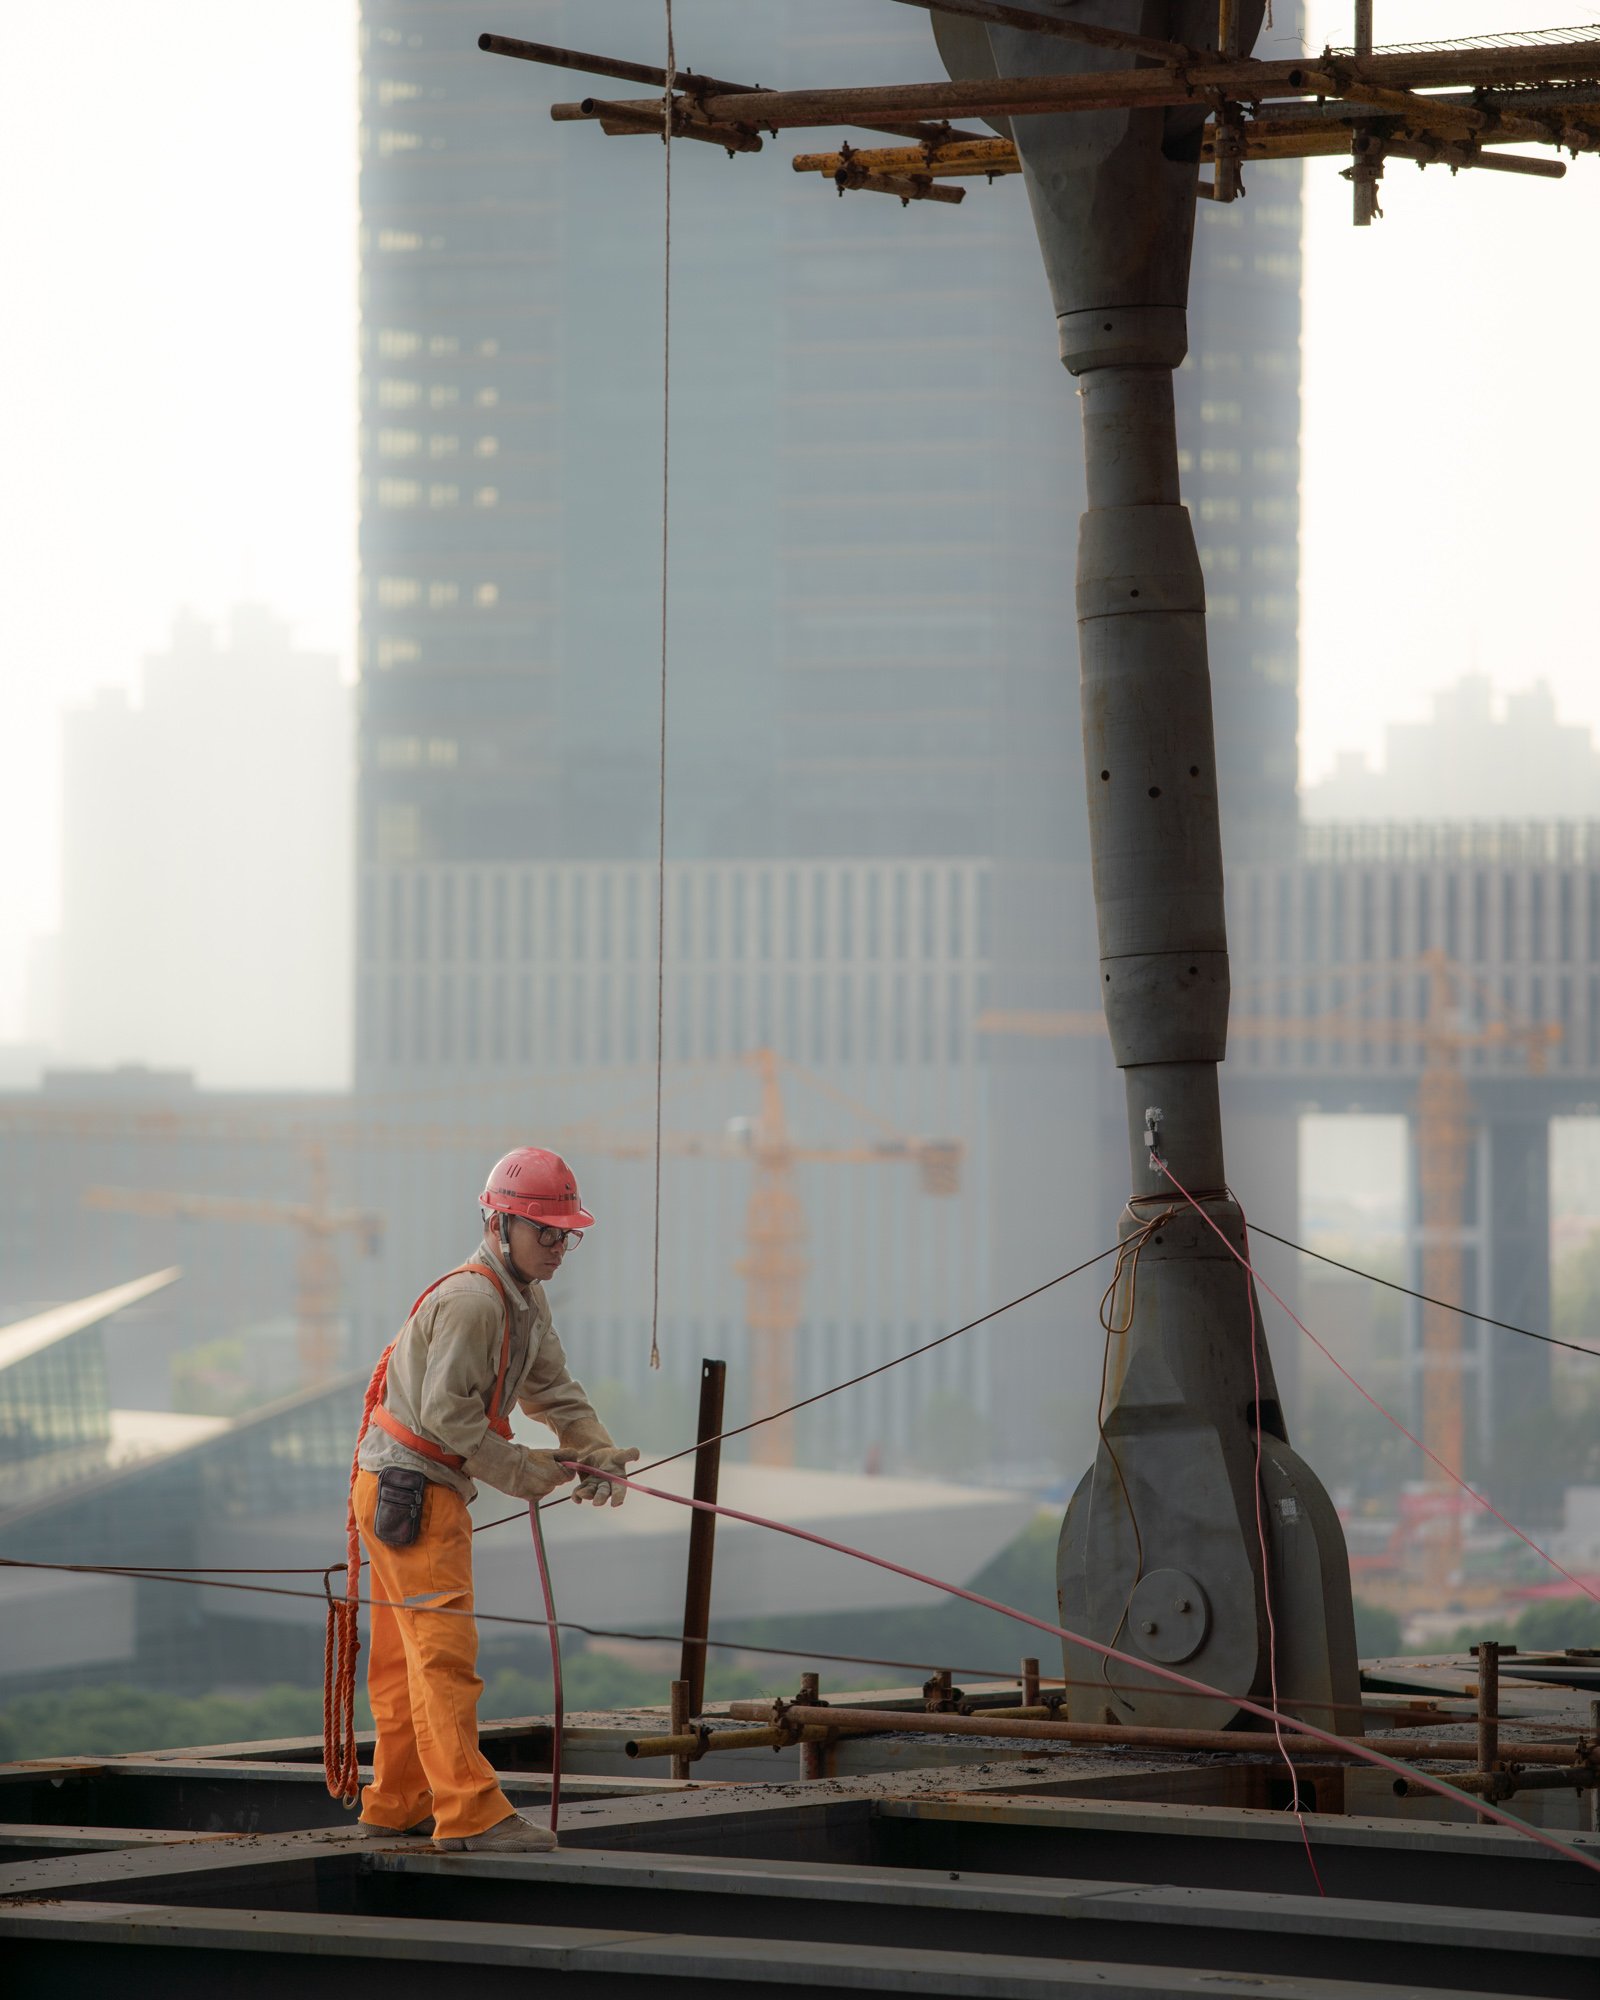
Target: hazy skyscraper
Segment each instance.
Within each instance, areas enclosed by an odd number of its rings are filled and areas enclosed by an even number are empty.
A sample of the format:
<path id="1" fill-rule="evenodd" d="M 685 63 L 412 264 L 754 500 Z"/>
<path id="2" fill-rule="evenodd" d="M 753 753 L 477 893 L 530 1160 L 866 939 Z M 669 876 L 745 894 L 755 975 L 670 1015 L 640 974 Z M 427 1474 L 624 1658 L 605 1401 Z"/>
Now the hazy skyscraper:
<path id="1" fill-rule="evenodd" d="M 64 718 L 63 909 L 59 954 L 60 1056 L 79 1064 L 141 1063 L 190 1069 L 207 1085 L 239 1088 L 327 1087 L 346 1081 L 351 938 L 349 784 L 351 695 L 332 656 L 298 651 L 285 624 L 261 607 L 238 607 L 223 634 L 188 613 L 176 620 L 169 649 L 145 660 L 139 700 L 112 689 Z"/>
<path id="2" fill-rule="evenodd" d="M 960 209 L 836 191 L 786 166 L 813 136 L 793 133 L 733 161 L 706 145 L 674 148 L 667 988 L 669 1060 L 725 1060 L 761 1041 L 837 1079 L 908 1129 L 953 1133 L 970 1147 L 962 1207 L 934 1213 L 854 1168 L 807 1192 L 851 1247 L 817 1262 L 806 1354 L 885 1351 L 1018 1276 L 1034 1282 L 1101 1241 L 1114 1211 L 1096 1099 L 1106 1059 L 1099 1045 L 998 1048 L 974 1032 L 983 1007 L 1097 1006 L 1079 741 L 1073 565 L 1083 493 L 1078 425 L 1021 182 L 971 183 Z M 520 1071 L 581 1076 L 652 1052 L 659 602 L 663 210 L 660 144 L 549 123 L 545 106 L 582 86 L 475 50 L 481 19 L 460 0 L 366 0 L 363 17 L 362 893 L 356 1074 L 374 1091 L 495 1084 Z M 1199 210 L 1192 362 L 1179 377 L 1186 486 L 1207 571 L 1225 837 L 1236 850 L 1283 839 L 1295 819 L 1300 170 L 1255 167 L 1247 202 Z M 829 0 L 709 0 L 678 12 L 678 61 L 778 86 L 936 74 L 928 23 L 910 10 Z M 618 1360 L 640 1353 L 632 1295 L 597 1266 L 582 1284 L 591 1337 Z M 653 60 L 662 16 L 644 0 L 606 10 L 606 48 Z M 593 12 L 553 4 L 507 31 L 593 47 Z M 709 1242 L 668 1290 L 676 1311 L 717 1260 Z M 739 1299 L 707 1294 L 705 1319 L 739 1321 Z M 1057 1347 L 1007 1337 L 1010 1359 Z"/>
<path id="3" fill-rule="evenodd" d="M 1029 869 L 1083 857 L 1072 569 L 1081 487 L 1075 404 L 1060 362 L 1021 185 L 973 183 L 960 211 L 853 195 L 685 144 L 675 156 L 674 416 L 668 842 L 675 856 L 996 856 Z M 366 905 L 357 1068 L 379 1067 L 377 939 L 404 914 L 423 973 L 442 936 L 422 869 L 445 863 L 647 858 L 654 845 L 659 526 L 661 179 L 651 146 L 549 124 L 552 73 L 480 55 L 464 0 L 367 0 L 363 18 L 362 856 Z M 1300 170 L 1254 167 L 1249 201 L 1200 207 L 1192 361 L 1180 378 L 1187 484 L 1208 576 L 1225 832 L 1236 847 L 1281 839 L 1294 822 Z M 914 74 L 933 57 L 926 23 L 896 10 L 774 3 L 701 5 L 680 26 L 680 59 L 790 82 Z M 607 14 L 619 48 L 653 49 L 660 15 L 643 3 Z M 539 33 L 580 40 L 580 10 L 544 7 Z M 424 1035 L 407 1062 L 449 1069 L 460 1050 Z M 1082 934 L 1030 947 L 1075 966 Z"/>

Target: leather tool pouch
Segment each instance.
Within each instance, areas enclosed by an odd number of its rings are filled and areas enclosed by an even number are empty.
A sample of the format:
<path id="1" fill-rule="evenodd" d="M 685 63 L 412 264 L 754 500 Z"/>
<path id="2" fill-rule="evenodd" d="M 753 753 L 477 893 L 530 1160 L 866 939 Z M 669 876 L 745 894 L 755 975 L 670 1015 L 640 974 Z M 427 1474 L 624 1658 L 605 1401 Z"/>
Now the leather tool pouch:
<path id="1" fill-rule="evenodd" d="M 379 1540 L 392 1547 L 406 1547 L 416 1542 L 421 1530 L 423 1503 L 429 1482 L 425 1474 L 413 1468 L 389 1467 L 378 1472 L 378 1496 L 374 1519 L 374 1532 Z"/>

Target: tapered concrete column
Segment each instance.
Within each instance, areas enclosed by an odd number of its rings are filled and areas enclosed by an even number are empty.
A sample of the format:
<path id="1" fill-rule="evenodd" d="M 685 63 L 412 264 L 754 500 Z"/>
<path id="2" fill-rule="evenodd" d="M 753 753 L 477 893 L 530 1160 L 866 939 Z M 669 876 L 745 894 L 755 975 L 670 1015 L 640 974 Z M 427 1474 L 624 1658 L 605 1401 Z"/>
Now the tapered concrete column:
<path id="1" fill-rule="evenodd" d="M 1077 596 L 1083 739 L 1102 997 L 1116 1063 L 1124 1072 L 1132 1191 L 1120 1225 L 1125 1239 L 1143 1231 L 1136 1267 L 1113 1304 L 1100 1450 L 1069 1506 L 1057 1565 L 1063 1624 L 1223 1690 L 1202 1701 L 1074 1645 L 1065 1649 L 1072 1715 L 1215 1726 L 1238 1716 L 1235 1698 L 1268 1689 L 1268 1593 L 1277 1624 L 1277 1682 L 1303 1696 L 1353 1703 L 1358 1694 L 1347 1558 L 1337 1520 L 1321 1486 L 1288 1446 L 1256 1300 L 1229 1246 L 1243 1243 L 1238 1209 L 1227 1193 L 1216 1070 L 1226 1051 L 1228 969 L 1203 584 L 1190 521 L 1180 497 L 1172 374 L 1185 355 L 1188 277 L 1203 108 L 1014 119 L 1012 127 L 1055 306 L 1063 361 L 1081 394 L 1088 503 L 1078 538 Z M 956 73 L 1041 74 L 1114 67 L 1125 58 L 1013 28 L 939 36 Z M 1217 9 L 1209 0 L 1087 0 L 1058 8 L 1067 17 L 1203 46 L 1215 36 Z M 1158 1152 L 1206 1214 L 1185 1203 L 1151 1160 L 1145 1125 L 1159 1108 Z M 1246 47 L 1260 27 L 1259 0 L 1242 8 Z"/>

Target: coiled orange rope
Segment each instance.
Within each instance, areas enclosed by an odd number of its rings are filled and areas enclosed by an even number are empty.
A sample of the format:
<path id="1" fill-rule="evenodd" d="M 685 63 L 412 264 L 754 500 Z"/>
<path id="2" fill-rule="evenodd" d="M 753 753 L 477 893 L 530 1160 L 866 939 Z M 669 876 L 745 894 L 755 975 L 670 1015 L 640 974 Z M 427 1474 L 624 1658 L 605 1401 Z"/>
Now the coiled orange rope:
<path id="1" fill-rule="evenodd" d="M 359 1801 L 360 1782 L 354 1718 L 355 1677 L 359 1648 L 358 1616 L 362 1560 L 354 1497 L 361 1447 L 386 1384 L 387 1370 L 395 1343 L 391 1341 L 378 1360 L 365 1393 L 362 1415 L 352 1460 L 347 1501 L 345 1594 L 342 1599 L 334 1598 L 327 1584 L 330 1571 L 323 1574 L 327 1599 L 324 1657 L 324 1771 L 328 1792 L 352 1810 Z"/>

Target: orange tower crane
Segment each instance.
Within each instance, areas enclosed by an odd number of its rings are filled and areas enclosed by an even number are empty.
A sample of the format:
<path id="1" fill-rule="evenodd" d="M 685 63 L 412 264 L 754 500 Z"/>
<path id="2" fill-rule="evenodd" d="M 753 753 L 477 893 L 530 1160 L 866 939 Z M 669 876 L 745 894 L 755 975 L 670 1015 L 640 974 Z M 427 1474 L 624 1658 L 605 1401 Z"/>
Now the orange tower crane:
<path id="1" fill-rule="evenodd" d="M 1420 971 L 1427 981 L 1427 1001 L 1418 1020 L 1370 1020 L 1350 1013 L 1230 1017 L 1230 1039 L 1297 1040 L 1326 1039 L 1418 1047 L 1422 1057 L 1414 1108 L 1422 1226 L 1422 1289 L 1436 1298 L 1462 1301 L 1465 1284 L 1462 1250 L 1465 1201 L 1476 1124 L 1464 1059 L 1473 1050 L 1520 1051 L 1531 1074 L 1541 1073 L 1549 1048 L 1561 1038 L 1558 1025 L 1494 1017 L 1492 996 L 1442 951 L 1433 950 L 1407 962 L 1382 968 L 1385 974 Z M 1422 1317 L 1422 1437 L 1441 1461 L 1459 1472 L 1464 1456 L 1463 1352 L 1459 1316 L 1445 1307 L 1426 1305 Z M 1460 1491 L 1440 1468 L 1430 1463 L 1427 1484 L 1435 1500 L 1418 1532 L 1422 1552 L 1422 1596 L 1432 1606 L 1446 1603 L 1460 1569 L 1462 1537 Z M 989 1012 L 977 1020 L 980 1032 L 1054 1037 L 1105 1034 L 1100 1012 Z"/>
<path id="2" fill-rule="evenodd" d="M 1530 1074 L 1542 1073 L 1548 1049 L 1561 1038 L 1558 1025 L 1486 1018 L 1474 1025 L 1475 1003 L 1488 1000 L 1481 987 L 1442 952 L 1423 955 L 1430 993 L 1422 1039 L 1424 1058 L 1415 1101 L 1422 1229 L 1422 1289 L 1436 1298 L 1462 1301 L 1464 1286 L 1462 1247 L 1465 1198 L 1474 1132 L 1473 1109 L 1462 1058 L 1468 1050 L 1485 1048 L 1520 1049 Z M 1463 1354 L 1460 1317 L 1443 1306 L 1425 1305 L 1422 1312 L 1423 1436 L 1446 1464 L 1460 1470 L 1464 1451 Z M 1460 1570 L 1462 1536 L 1460 1494 L 1440 1470 L 1430 1464 L 1428 1486 L 1449 1498 L 1423 1534 L 1424 1580 L 1432 1601 L 1443 1602 Z"/>
<path id="3" fill-rule="evenodd" d="M 793 1340 L 803 1311 L 806 1227 L 793 1172 L 798 1163 L 914 1165 L 925 1193 L 948 1197 L 958 1192 L 962 1144 L 904 1136 L 861 1104 L 771 1050 L 759 1049 L 735 1060 L 760 1080 L 759 1110 L 755 1119 L 716 1134 L 665 1133 L 661 1144 L 668 1156 L 750 1160 L 754 1169 L 737 1272 L 745 1280 L 753 1407 L 764 1412 L 793 1401 Z M 326 1379 L 334 1354 L 339 1275 L 333 1240 L 343 1231 L 360 1235 L 371 1253 L 381 1238 L 385 1218 L 371 1211 L 331 1208 L 327 1147 L 334 1144 L 429 1150 L 479 1148 L 486 1159 L 516 1140 L 511 1126 L 463 1123 L 395 1124 L 350 1120 L 347 1105 L 329 1099 L 325 1121 L 279 1125 L 226 1113 L 178 1111 L 167 1107 L 33 1106 L 0 1117 L 0 1126 L 31 1133 L 131 1141 L 213 1141 L 232 1145 L 298 1143 L 308 1164 L 308 1198 L 303 1202 L 96 1186 L 82 1196 L 85 1207 L 121 1213 L 295 1226 L 301 1233 L 297 1283 L 301 1359 L 307 1381 Z M 780 1078 L 784 1069 L 879 1133 L 851 1146 L 797 1146 L 790 1137 Z M 654 1135 L 616 1135 L 599 1124 L 580 1124 L 545 1133 L 546 1141 L 628 1160 L 653 1157 Z M 793 1426 L 786 1421 L 763 1426 L 754 1436 L 757 1462 L 793 1463 Z"/>
<path id="4" fill-rule="evenodd" d="M 752 1408 L 760 1413 L 784 1408 L 794 1401 L 794 1339 L 803 1313 L 807 1230 L 793 1170 L 799 1163 L 915 1165 L 924 1193 L 945 1198 L 958 1193 L 962 1145 L 957 1141 L 919 1139 L 898 1134 L 865 1107 L 769 1049 L 760 1048 L 735 1060 L 755 1073 L 760 1090 L 758 1115 L 719 1134 L 663 1133 L 662 1152 L 673 1157 L 749 1160 L 754 1171 L 745 1215 L 744 1250 L 734 1269 L 745 1280 Z M 782 1087 L 784 1070 L 833 1100 L 882 1134 L 850 1146 L 796 1145 L 790 1133 Z M 654 1135 L 611 1135 L 602 1128 L 586 1128 L 572 1135 L 574 1143 L 616 1159 L 653 1158 Z M 752 1436 L 752 1461 L 785 1467 L 795 1462 L 792 1418 L 763 1424 Z"/>
<path id="5" fill-rule="evenodd" d="M 333 1208 L 326 1149 L 319 1140 L 303 1144 L 308 1179 L 307 1198 L 300 1202 L 248 1196 L 202 1195 L 94 1185 L 83 1191 L 82 1206 L 93 1210 L 158 1218 L 288 1226 L 297 1230 L 296 1295 L 297 1345 L 302 1381 L 307 1386 L 330 1379 L 336 1356 L 340 1273 L 332 1239 L 345 1232 L 357 1236 L 367 1256 L 377 1253 L 384 1233 L 384 1218 L 373 1210 Z"/>

